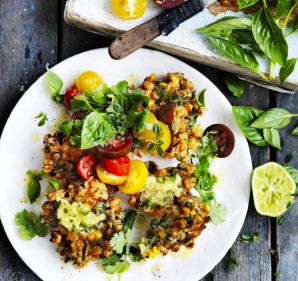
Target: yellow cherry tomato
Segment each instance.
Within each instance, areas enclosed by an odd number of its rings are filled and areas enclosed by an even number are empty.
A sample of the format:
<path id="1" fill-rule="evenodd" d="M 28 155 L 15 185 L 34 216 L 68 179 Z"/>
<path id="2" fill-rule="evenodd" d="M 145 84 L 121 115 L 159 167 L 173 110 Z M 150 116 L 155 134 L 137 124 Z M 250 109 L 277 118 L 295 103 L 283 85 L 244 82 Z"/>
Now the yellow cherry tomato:
<path id="1" fill-rule="evenodd" d="M 155 115 L 151 112 L 150 112 L 145 123 L 145 128 L 142 132 L 138 133 L 134 132 L 134 135 L 138 138 L 147 140 L 156 141 L 156 135 L 153 131 L 153 127 L 155 124 L 158 125 L 158 121 Z"/>
<path id="2" fill-rule="evenodd" d="M 99 166 L 96 167 L 96 172 L 98 177 L 103 183 L 115 186 L 123 183 L 127 180 L 127 176 L 117 176 L 110 173 L 106 171 L 103 167 Z"/>
<path id="3" fill-rule="evenodd" d="M 92 71 L 85 71 L 78 76 L 76 80 L 76 85 L 79 91 L 87 93 L 89 93 L 97 89 L 103 82 L 103 80 L 96 72 Z"/>
<path id="4" fill-rule="evenodd" d="M 115 14 L 120 18 L 127 20 L 140 18 L 145 12 L 147 7 L 147 0 L 112 0 L 112 7 Z"/>
<path id="5" fill-rule="evenodd" d="M 132 160 L 130 164 L 130 173 L 128 176 L 127 180 L 123 184 L 119 185 L 119 191 L 125 194 L 134 194 L 139 192 L 145 184 L 148 178 L 149 174 L 148 170 L 145 164 L 140 160 Z"/>
<path id="6" fill-rule="evenodd" d="M 163 151 L 165 151 L 170 147 L 171 141 L 171 133 L 169 127 L 164 123 L 160 121 L 158 121 L 158 124 L 160 128 L 160 141 L 162 142 L 161 147 Z"/>

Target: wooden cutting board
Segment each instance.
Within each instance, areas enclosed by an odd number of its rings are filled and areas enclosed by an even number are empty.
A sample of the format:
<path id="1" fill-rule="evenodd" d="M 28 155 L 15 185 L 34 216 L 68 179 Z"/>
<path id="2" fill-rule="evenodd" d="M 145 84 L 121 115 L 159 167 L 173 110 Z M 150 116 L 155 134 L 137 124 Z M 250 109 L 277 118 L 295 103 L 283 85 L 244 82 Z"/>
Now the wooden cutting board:
<path id="1" fill-rule="evenodd" d="M 220 56 L 213 51 L 203 35 L 196 33 L 195 29 L 210 23 L 221 17 L 230 15 L 243 16 L 243 12 L 235 12 L 224 9 L 216 2 L 212 4 L 213 0 L 205 0 L 206 4 L 211 4 L 208 8 L 182 24 L 173 32 L 168 37 L 160 36 L 148 44 L 148 46 L 182 57 L 226 71 L 237 74 L 240 78 L 267 88 L 283 92 L 293 93 L 298 87 L 298 66 L 282 87 L 277 79 L 271 82 L 265 81 L 259 76 L 253 72 L 230 61 Z M 144 16 L 140 19 L 128 21 L 121 20 L 113 14 L 110 0 L 68 0 L 66 4 L 64 15 L 65 21 L 69 24 L 93 32 L 114 37 L 144 22 L 161 13 L 162 11 L 152 3 L 149 3 L 148 8 Z M 289 58 L 297 57 L 298 51 L 297 42 L 298 44 L 298 34 L 289 36 L 287 40 L 289 45 Z M 269 65 L 268 61 L 258 58 L 260 66 L 260 70 L 266 74 L 269 70 Z M 276 68 L 276 75 L 278 78 L 279 68 Z"/>

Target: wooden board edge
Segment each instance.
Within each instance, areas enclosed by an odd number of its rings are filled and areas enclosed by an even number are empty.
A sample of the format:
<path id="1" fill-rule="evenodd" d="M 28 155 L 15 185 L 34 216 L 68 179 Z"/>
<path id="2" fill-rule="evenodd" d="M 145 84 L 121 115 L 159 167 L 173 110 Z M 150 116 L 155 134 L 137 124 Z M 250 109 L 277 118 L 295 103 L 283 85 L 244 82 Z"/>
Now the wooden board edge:
<path id="1" fill-rule="evenodd" d="M 202 55 L 192 50 L 183 48 L 176 45 L 166 43 L 162 43 L 155 41 L 151 41 L 147 46 L 181 57 L 224 71 L 236 74 L 237 75 L 250 82 L 269 89 L 287 93 L 293 93 L 298 87 L 298 85 L 290 82 L 286 82 L 281 86 L 278 77 L 273 81 L 266 81 L 257 74 L 244 67 L 235 64 L 231 62 L 212 57 Z M 111 37 L 116 37 L 125 31 L 115 28 L 107 24 L 91 21 L 86 19 L 74 11 L 73 6 L 75 0 L 68 0 L 65 7 L 64 14 L 64 19 L 67 24 L 95 33 Z"/>

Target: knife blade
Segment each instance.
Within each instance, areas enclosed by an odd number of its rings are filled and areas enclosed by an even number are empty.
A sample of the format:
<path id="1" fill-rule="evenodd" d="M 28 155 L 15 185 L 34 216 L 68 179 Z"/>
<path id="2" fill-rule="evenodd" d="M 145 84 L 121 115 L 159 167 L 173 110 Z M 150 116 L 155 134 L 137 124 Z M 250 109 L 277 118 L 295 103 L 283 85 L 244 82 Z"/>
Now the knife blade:
<path id="1" fill-rule="evenodd" d="M 144 45 L 160 35 L 166 36 L 176 29 L 179 25 L 188 19 L 200 12 L 205 8 L 205 3 L 201 0 L 188 0 L 178 7 L 167 11 L 160 15 L 130 30 L 124 33 L 115 39 L 111 44 L 109 48 L 109 53 L 112 58 L 118 60 L 124 58 L 138 49 L 144 46 Z"/>

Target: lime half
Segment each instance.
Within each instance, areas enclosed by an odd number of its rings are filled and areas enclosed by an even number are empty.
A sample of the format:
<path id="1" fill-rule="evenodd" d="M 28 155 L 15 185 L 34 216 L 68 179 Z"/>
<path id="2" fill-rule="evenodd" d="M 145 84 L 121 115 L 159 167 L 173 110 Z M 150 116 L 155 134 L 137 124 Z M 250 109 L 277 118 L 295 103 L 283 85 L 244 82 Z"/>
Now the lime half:
<path id="1" fill-rule="evenodd" d="M 280 165 L 274 162 L 270 162 L 258 167 L 253 171 L 252 182 L 252 188 L 255 207 L 258 213 L 268 216 L 273 217 L 277 217 L 285 213 L 287 209 L 294 200 L 294 197 L 296 185 L 293 179 L 287 171 Z"/>

